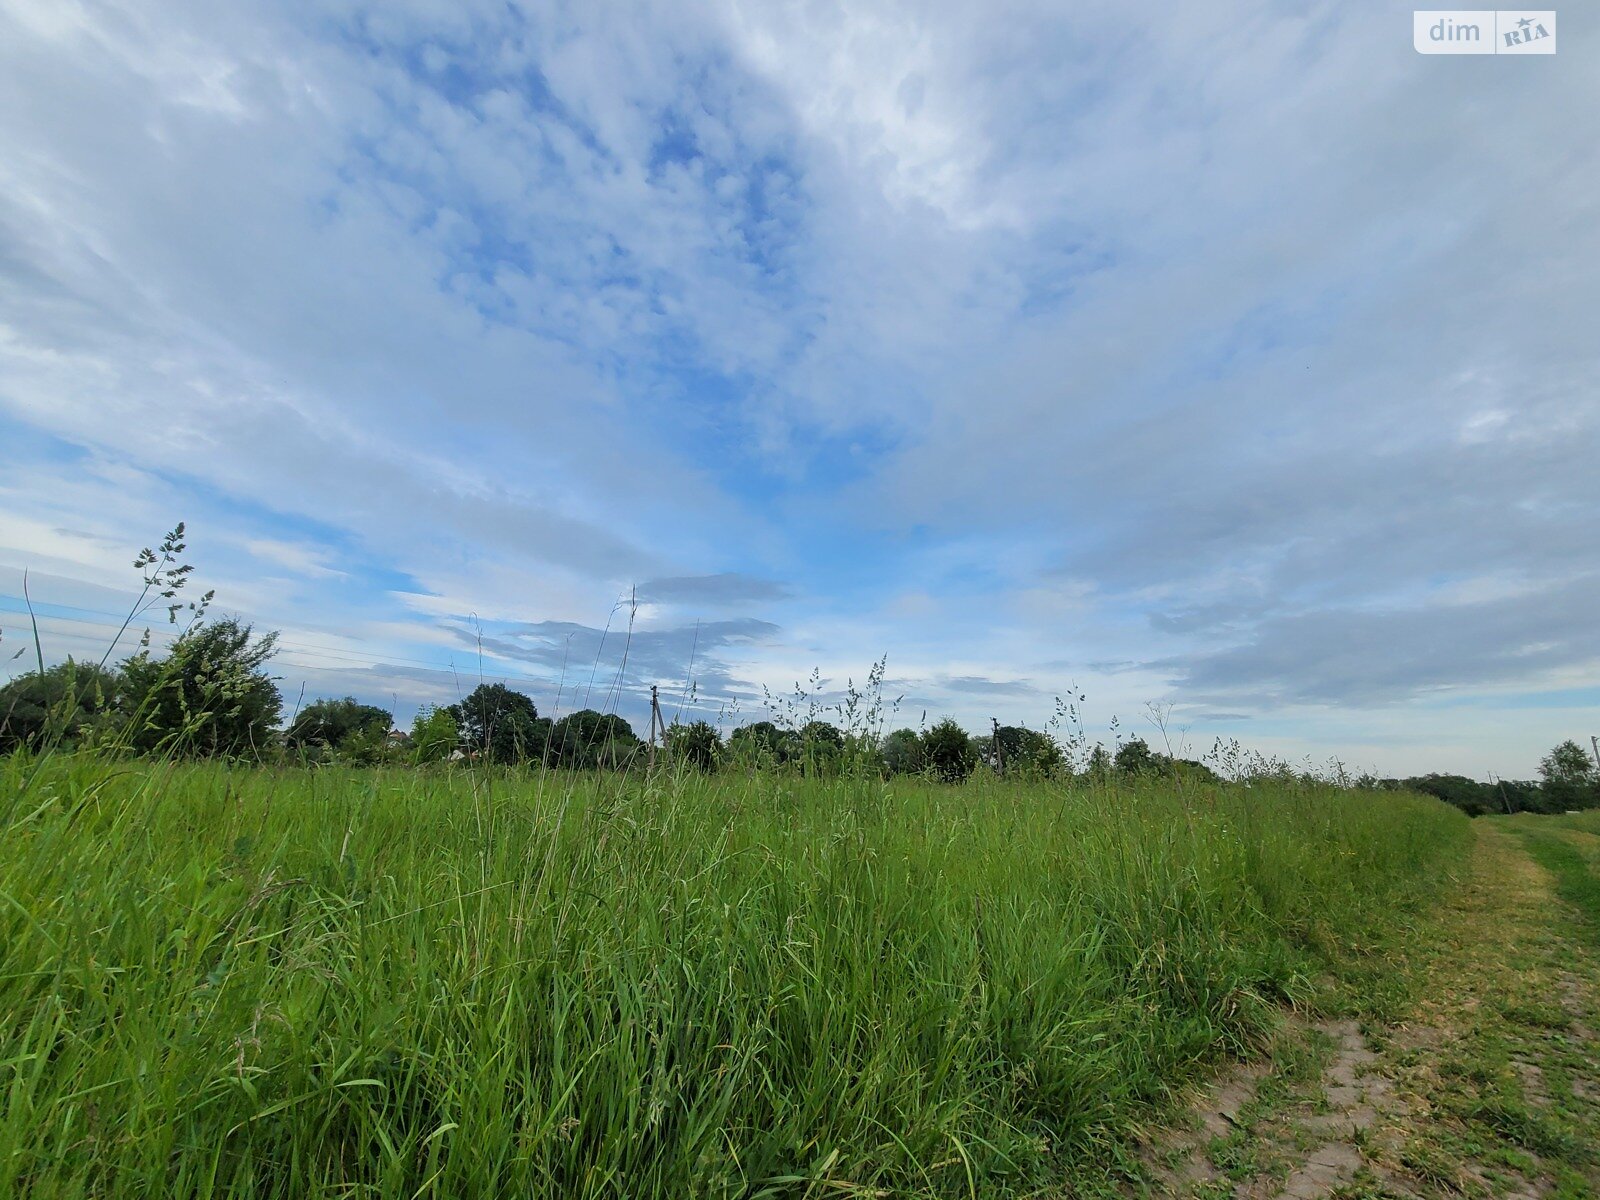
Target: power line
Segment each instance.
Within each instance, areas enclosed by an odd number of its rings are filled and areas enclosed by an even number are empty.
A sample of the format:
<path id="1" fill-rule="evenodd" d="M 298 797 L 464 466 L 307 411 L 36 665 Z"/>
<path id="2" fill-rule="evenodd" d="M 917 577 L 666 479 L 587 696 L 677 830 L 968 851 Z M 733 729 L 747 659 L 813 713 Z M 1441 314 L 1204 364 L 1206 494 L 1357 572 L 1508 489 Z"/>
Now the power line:
<path id="1" fill-rule="evenodd" d="M 448 676 L 454 681 L 478 679 L 497 682 L 530 684 L 556 693 L 556 703 L 566 694 L 575 695 L 583 685 L 575 682 L 569 686 L 552 679 L 499 671 L 488 672 L 398 656 L 392 659 L 363 656 L 341 650 L 280 640 L 276 645 L 290 654 L 278 663 L 282 667 L 331 673 L 362 667 L 375 668 L 392 667 L 402 672 L 420 670 L 430 674 Z M 109 622 L 56 612 L 39 615 L 40 622 L 59 622 L 91 629 L 114 631 L 120 627 L 122 616 L 74 606 L 52 605 L 55 609 L 69 609 L 74 613 L 86 613 L 111 618 Z M 621 671 L 608 689 L 608 708 L 625 692 L 630 692 L 643 700 L 646 684 L 629 685 L 620 678 Z M 152 637 L 175 642 L 178 633 L 152 625 L 149 630 Z M 67 632 L 65 636 L 88 642 L 89 635 Z M 318 660 L 325 665 L 297 660 L 304 658 Z M 587 688 L 593 689 L 592 676 Z"/>
<path id="2" fill-rule="evenodd" d="M 114 629 L 120 625 L 125 615 L 90 609 L 79 606 L 52 604 L 47 607 L 109 618 L 114 624 L 102 627 Z M 369 660 L 354 656 L 359 661 L 379 661 L 393 665 L 414 664 L 438 670 L 449 670 L 453 668 L 441 668 L 433 661 L 397 656 L 393 659 Z M 333 648 L 279 640 L 278 644 L 284 647 L 331 655 L 341 655 L 347 652 Z M 40 619 L 51 619 L 77 622 L 83 624 L 97 624 L 78 617 L 50 613 L 40 615 Z M 26 615 L 24 608 L 0 609 L 21 615 Z M 168 630 L 152 625 L 150 632 L 168 634 Z M 14 600 L 14 597 L 0 597 L 0 600 Z"/>
<path id="3" fill-rule="evenodd" d="M 442 665 L 432 661 L 397 656 L 393 658 L 376 658 L 330 647 L 310 645 L 279 639 L 277 646 L 299 656 L 308 656 L 337 664 L 346 663 L 355 666 L 384 666 L 399 667 L 418 666 L 433 673 L 448 674 L 477 674 L 452 665 Z M 81 617 L 51 613 L 40 615 L 40 621 L 58 621 L 86 627 L 115 631 L 119 624 L 91 620 Z M 494 672 L 495 678 L 533 683 L 548 684 L 550 680 L 511 673 Z M 152 636 L 174 641 L 178 635 L 168 629 L 152 626 L 150 630 Z"/>

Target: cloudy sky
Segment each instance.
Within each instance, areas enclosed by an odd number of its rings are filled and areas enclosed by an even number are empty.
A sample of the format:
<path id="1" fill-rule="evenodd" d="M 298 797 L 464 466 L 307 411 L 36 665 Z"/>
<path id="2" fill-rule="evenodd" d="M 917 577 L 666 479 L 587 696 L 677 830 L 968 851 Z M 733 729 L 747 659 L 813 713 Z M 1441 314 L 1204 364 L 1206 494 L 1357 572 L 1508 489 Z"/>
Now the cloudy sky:
<path id="1" fill-rule="evenodd" d="M 128 604 L 134 553 L 184 519 L 197 578 L 227 610 L 284 633 L 277 669 L 288 697 L 352 693 L 409 714 L 489 677 L 513 680 L 547 712 L 612 701 L 636 718 L 641 690 L 660 683 L 673 708 L 746 720 L 815 669 L 831 693 L 883 656 L 903 724 L 950 712 L 976 730 L 994 717 L 1039 725 L 1074 684 L 1093 727 L 1150 733 L 1143 705 L 1161 703 L 1199 751 L 1220 734 L 1272 752 L 1398 772 L 1438 769 L 1527 777 L 1550 743 L 1600 730 L 1600 40 L 1590 8 L 1562 10 L 1557 56 L 1418 56 L 1408 7 L 1332 0 L 1277 4 L 549 3 L 461 0 L 191 3 L 0 0 L 0 659 L 24 670 L 23 568 L 54 657 L 102 649 Z"/>

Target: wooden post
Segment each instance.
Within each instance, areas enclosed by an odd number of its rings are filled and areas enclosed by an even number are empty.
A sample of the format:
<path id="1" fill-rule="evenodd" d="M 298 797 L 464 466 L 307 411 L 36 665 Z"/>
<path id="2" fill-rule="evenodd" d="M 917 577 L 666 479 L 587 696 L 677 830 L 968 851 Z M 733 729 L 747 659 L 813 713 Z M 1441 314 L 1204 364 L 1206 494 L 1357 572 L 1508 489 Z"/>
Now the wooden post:
<path id="1" fill-rule="evenodd" d="M 991 718 L 992 726 L 992 744 L 996 769 L 999 774 L 1004 774 L 1006 767 L 1004 750 L 1000 736 L 1000 729 L 997 718 Z"/>

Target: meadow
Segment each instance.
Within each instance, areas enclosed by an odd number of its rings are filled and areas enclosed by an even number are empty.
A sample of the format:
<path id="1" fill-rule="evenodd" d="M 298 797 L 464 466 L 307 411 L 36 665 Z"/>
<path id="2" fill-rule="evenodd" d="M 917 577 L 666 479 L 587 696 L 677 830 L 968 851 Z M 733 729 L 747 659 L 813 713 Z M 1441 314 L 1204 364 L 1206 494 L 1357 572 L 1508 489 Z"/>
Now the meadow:
<path id="1" fill-rule="evenodd" d="M 1320 980 L 1374 954 L 1435 895 L 1468 839 L 1466 818 L 1430 798 L 1285 781 L 1247 786 L 1173 781 L 1013 781 L 980 773 L 959 788 L 913 778 L 805 778 L 796 775 L 256 767 L 64 755 L 0 761 L 0 1194 L 39 1196 L 729 1197 L 1057 1195 L 1113 1178 L 1136 1130 L 1213 1066 L 1252 1051 L 1282 1005 L 1307 1000 Z"/>

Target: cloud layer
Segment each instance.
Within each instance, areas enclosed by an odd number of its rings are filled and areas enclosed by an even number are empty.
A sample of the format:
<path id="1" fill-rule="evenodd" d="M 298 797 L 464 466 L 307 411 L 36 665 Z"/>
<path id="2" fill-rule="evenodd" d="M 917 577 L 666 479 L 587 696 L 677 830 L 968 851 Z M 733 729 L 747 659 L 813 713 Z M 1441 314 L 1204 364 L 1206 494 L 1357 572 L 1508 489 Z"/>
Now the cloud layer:
<path id="1" fill-rule="evenodd" d="M 1600 432 L 1594 328 L 1600 315 L 1600 91 L 1593 24 L 1572 13 L 1556 57 L 1418 57 L 1401 13 L 1349 3 L 1169 7 L 835 3 L 809 6 L 298 2 L 286 5 L 0 1 L 0 565 L 48 574 L 63 651 L 113 609 L 132 552 L 183 516 L 224 602 L 285 633 L 287 684 L 415 705 L 483 669 L 555 695 L 575 653 L 626 703 L 694 676 L 710 708 L 786 689 L 816 666 L 835 689 L 885 653 L 906 694 L 978 725 L 1048 715 L 1048 697 L 1076 681 L 1102 719 L 1164 699 L 1200 740 L 1224 730 L 1294 754 L 1342 750 L 1389 770 L 1530 771 L 1541 747 L 1595 724 Z M 633 621 L 626 672 L 606 630 Z"/>

